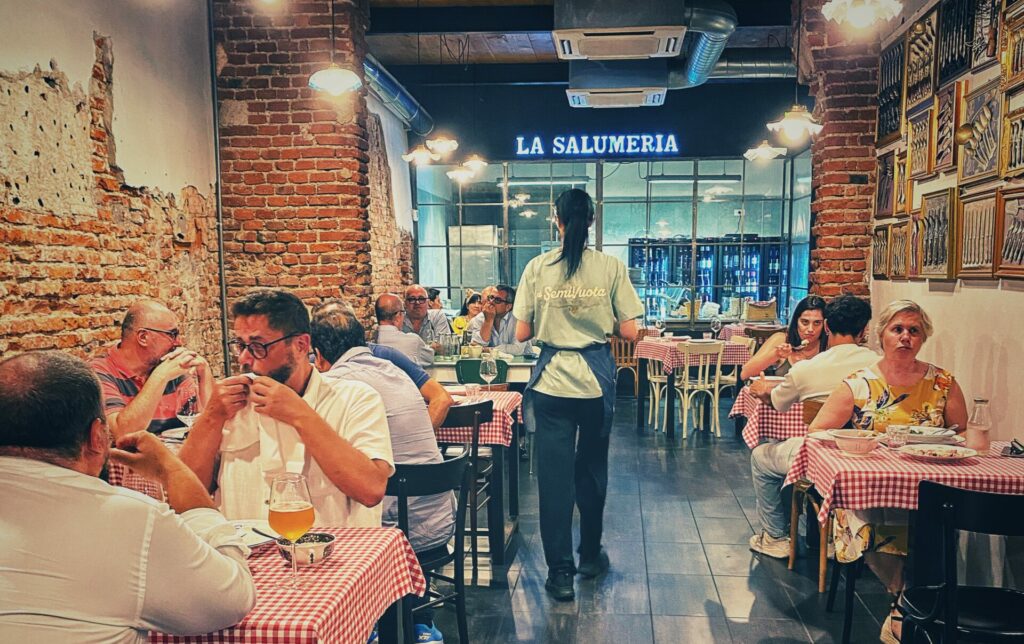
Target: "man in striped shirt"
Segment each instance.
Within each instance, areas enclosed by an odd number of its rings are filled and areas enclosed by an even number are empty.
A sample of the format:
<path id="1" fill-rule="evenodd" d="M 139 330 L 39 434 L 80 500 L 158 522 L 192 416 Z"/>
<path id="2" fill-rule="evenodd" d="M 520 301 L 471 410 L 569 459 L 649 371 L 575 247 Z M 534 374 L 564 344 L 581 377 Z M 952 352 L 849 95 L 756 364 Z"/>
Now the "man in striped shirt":
<path id="1" fill-rule="evenodd" d="M 103 355 L 90 361 L 90 365 L 99 377 L 102 387 L 103 403 L 110 429 L 115 438 L 137 431 L 146 430 L 157 433 L 184 425 L 177 417 L 179 391 L 192 391 L 202 405 L 211 395 L 213 379 L 209 365 L 203 357 L 183 346 L 177 316 L 162 303 L 152 300 L 142 300 L 133 304 L 127 312 L 121 326 L 121 341 Z"/>

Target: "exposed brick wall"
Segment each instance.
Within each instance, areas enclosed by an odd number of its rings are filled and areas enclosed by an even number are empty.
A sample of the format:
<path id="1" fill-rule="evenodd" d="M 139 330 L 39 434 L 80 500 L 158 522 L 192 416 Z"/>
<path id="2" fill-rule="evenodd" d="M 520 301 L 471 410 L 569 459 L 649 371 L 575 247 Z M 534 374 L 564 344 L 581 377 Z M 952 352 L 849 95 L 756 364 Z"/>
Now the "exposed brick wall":
<path id="1" fill-rule="evenodd" d="M 411 281 L 412 234 L 399 228 L 395 215 L 392 194 L 391 173 L 380 116 L 370 113 L 367 120 L 370 158 L 369 170 L 370 192 L 369 217 L 371 228 L 370 244 L 372 263 L 371 283 L 374 295 L 388 292 L 401 292 Z"/>
<path id="2" fill-rule="evenodd" d="M 115 106 L 113 102 L 114 64 L 113 43 L 104 36 L 94 35 L 95 58 L 88 90 L 70 87 L 67 76 L 56 69 L 0 74 L 0 121 L 5 125 L 0 144 L 0 356 L 36 349 L 65 349 L 82 356 L 92 355 L 119 336 L 119 324 L 128 305 L 139 296 L 161 299 L 179 314 L 188 344 L 205 355 L 219 374 L 222 370 L 215 209 L 211 199 L 192 186 L 183 186 L 177 195 L 127 185 L 117 164 L 112 127 Z M 200 186 L 209 195 L 212 186 Z"/>
<path id="3" fill-rule="evenodd" d="M 219 55 L 217 79 L 221 118 L 219 129 L 228 301 L 255 286 L 290 288 L 308 304 L 343 294 L 358 310 L 369 311 L 371 288 L 368 168 L 367 109 L 362 93 L 335 99 L 307 88 L 308 77 L 330 61 L 330 4 L 328 0 L 282 0 L 276 8 L 248 0 L 214 0 L 214 32 Z M 364 36 L 368 9 L 362 2 L 336 1 L 336 62 L 356 69 L 365 52 Z"/>
<path id="4" fill-rule="evenodd" d="M 870 248 L 870 232 L 876 164 L 874 143 L 877 103 L 878 41 L 876 36 L 863 36 L 859 39 L 848 38 L 842 29 L 825 19 L 819 11 L 825 0 L 808 0 L 803 3 L 803 22 L 800 73 L 816 102 L 814 117 L 825 126 L 812 145 L 813 195 L 811 207 L 813 220 L 811 232 L 815 247 L 811 254 L 810 291 L 827 297 L 842 294 L 868 295 L 868 263 Z M 792 2 L 793 15 L 798 16 L 798 2 Z"/>

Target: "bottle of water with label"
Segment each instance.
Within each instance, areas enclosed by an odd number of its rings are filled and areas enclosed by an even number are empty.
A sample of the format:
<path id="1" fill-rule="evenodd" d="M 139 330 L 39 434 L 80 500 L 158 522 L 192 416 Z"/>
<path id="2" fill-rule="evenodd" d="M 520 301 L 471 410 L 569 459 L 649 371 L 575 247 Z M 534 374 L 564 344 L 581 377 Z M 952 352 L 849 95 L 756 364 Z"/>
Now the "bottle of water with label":
<path id="1" fill-rule="evenodd" d="M 980 454 L 987 454 L 990 446 L 990 439 L 991 419 L 988 399 L 975 398 L 973 410 L 967 424 L 966 435 L 966 447 L 976 450 Z"/>

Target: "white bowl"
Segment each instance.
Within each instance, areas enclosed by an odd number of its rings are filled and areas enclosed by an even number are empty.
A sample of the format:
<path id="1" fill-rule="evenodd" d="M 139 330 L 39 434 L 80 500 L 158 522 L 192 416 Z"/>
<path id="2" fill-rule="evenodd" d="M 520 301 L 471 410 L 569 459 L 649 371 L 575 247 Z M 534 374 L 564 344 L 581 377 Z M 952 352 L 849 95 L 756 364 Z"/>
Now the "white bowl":
<path id="1" fill-rule="evenodd" d="M 312 566 L 320 563 L 331 555 L 334 548 L 335 536 L 325 533 L 310 532 L 301 537 L 296 543 L 296 559 L 298 567 Z M 290 562 L 291 558 L 291 542 L 283 538 L 277 540 L 279 552 L 284 559 Z"/>
<path id="2" fill-rule="evenodd" d="M 878 446 L 877 435 L 873 432 L 865 430 L 847 429 L 840 429 L 838 430 L 828 430 L 829 435 L 833 437 L 838 447 L 843 451 L 850 454 L 859 455 L 867 454 L 873 450 Z"/>

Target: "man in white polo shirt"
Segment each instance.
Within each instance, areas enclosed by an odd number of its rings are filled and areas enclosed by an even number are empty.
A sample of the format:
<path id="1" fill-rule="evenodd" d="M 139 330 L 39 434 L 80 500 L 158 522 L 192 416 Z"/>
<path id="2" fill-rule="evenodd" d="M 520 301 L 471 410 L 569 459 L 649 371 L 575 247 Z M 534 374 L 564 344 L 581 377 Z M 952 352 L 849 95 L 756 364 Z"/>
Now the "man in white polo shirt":
<path id="1" fill-rule="evenodd" d="M 825 330 L 829 338 L 828 349 L 811 359 L 799 362 L 792 367 L 782 382 L 774 387 L 762 378 L 751 386 L 751 393 L 778 411 L 787 411 L 795 402 L 816 399 L 824 400 L 848 375 L 878 362 L 880 356 L 860 344 L 871 316 L 870 304 L 856 297 L 845 295 L 835 299 L 825 307 Z M 786 558 L 789 554 L 789 512 L 783 506 L 781 491 L 782 484 L 805 438 L 799 437 L 780 442 L 760 444 L 751 453 L 751 470 L 762 531 L 750 539 L 750 550 L 776 558 Z"/>
<path id="2" fill-rule="evenodd" d="M 308 309 L 296 296 L 283 290 L 259 290 L 232 304 L 235 337 L 230 344 L 245 374 L 218 381 L 213 400 L 194 425 L 179 455 L 208 486 L 217 481 L 216 497 L 224 514 L 231 519 L 265 519 L 272 477 L 288 472 L 305 474 L 316 513 L 316 526 L 381 526 L 381 505 L 387 481 L 394 470 L 387 420 L 380 396 L 369 386 L 359 382 L 327 383 L 309 362 L 310 342 Z"/>

